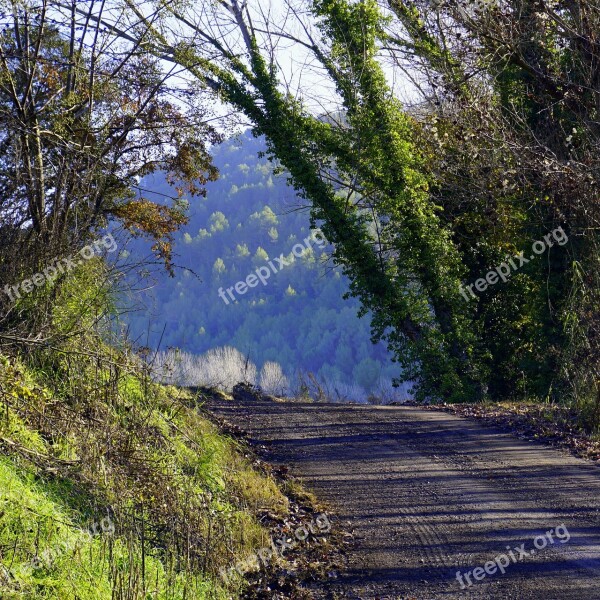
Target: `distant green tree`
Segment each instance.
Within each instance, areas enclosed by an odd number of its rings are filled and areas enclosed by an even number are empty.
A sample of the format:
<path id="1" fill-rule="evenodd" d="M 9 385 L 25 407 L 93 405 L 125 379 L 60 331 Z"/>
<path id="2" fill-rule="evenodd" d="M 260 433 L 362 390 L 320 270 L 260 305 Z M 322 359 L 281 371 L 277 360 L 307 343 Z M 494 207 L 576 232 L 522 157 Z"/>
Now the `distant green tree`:
<path id="1" fill-rule="evenodd" d="M 250 252 L 246 243 L 241 243 L 243 244 L 237 244 L 236 249 L 236 256 L 239 258 L 245 258 L 249 256 Z"/>
<path id="2" fill-rule="evenodd" d="M 261 224 L 265 226 L 276 225 L 279 223 L 278 218 L 269 206 L 265 206 L 260 214 Z"/>
<path id="3" fill-rule="evenodd" d="M 221 211 L 217 211 L 212 214 L 209 220 L 210 228 L 211 233 L 221 232 L 229 228 L 229 223 L 227 219 Z"/>
<path id="4" fill-rule="evenodd" d="M 334 356 L 335 356 L 335 364 L 340 365 L 345 369 L 355 364 L 354 363 L 352 349 L 350 345 L 339 343 L 336 348 Z"/>
<path id="5" fill-rule="evenodd" d="M 221 258 L 217 258 L 213 265 L 213 272 L 216 276 L 220 276 L 226 272 L 226 267 L 224 262 Z"/>
<path id="6" fill-rule="evenodd" d="M 269 163 L 258 163 L 255 167 L 255 171 L 259 173 L 264 177 L 269 177 L 271 173 L 272 169 L 272 168 Z"/>
<path id="7" fill-rule="evenodd" d="M 257 223 L 263 228 L 267 229 L 278 224 L 278 220 L 275 214 L 269 206 L 264 206 L 262 210 L 254 213 L 250 216 L 250 222 Z"/>
<path id="8" fill-rule="evenodd" d="M 256 251 L 253 257 L 252 261 L 254 265 L 258 266 L 262 265 L 270 259 L 267 253 L 263 248 L 259 246 Z"/>
<path id="9" fill-rule="evenodd" d="M 377 382 L 380 375 L 381 369 L 380 365 L 374 360 L 370 358 L 365 358 L 354 367 L 353 372 L 355 382 L 359 384 L 365 391 L 371 391 Z"/>
<path id="10" fill-rule="evenodd" d="M 301 258 L 302 262 L 305 266 L 313 267 L 316 261 L 316 259 L 315 253 L 313 249 L 313 248 L 308 248 L 303 252 L 302 259 Z"/>

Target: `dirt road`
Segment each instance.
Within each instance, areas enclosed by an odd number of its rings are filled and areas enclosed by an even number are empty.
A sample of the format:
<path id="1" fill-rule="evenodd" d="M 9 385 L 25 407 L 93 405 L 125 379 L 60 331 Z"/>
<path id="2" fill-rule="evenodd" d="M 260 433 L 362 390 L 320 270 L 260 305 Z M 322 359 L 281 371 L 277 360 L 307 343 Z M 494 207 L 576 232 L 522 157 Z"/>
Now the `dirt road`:
<path id="1" fill-rule="evenodd" d="M 265 399 L 214 402 L 209 410 L 246 430 L 254 441 L 267 445 L 269 461 L 284 464 L 322 499 L 333 505 L 340 527 L 354 531 L 357 540 L 346 571 L 326 585 L 326 590 L 340 592 L 350 599 L 477 599 L 600 600 L 600 467 L 557 450 L 551 449 L 446 413 L 411 407 L 381 407 L 272 402 Z"/>

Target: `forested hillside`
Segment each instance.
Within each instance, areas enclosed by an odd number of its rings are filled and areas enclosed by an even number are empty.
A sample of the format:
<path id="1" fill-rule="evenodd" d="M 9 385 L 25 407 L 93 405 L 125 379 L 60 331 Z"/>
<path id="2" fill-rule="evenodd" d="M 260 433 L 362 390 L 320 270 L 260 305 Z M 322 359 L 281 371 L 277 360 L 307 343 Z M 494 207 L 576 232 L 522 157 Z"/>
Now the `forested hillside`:
<path id="1" fill-rule="evenodd" d="M 311 235 L 309 217 L 303 202 L 287 184 L 285 174 L 275 174 L 272 163 L 258 155 L 265 149 L 264 142 L 248 132 L 228 140 L 214 149 L 214 164 L 219 170 L 219 180 L 207 184 L 207 198 L 193 199 L 189 204 L 190 221 L 175 237 L 176 250 L 174 280 L 163 270 L 154 272 L 149 280 L 153 288 L 143 294 L 144 311 L 130 313 L 129 320 L 133 337 L 155 349 L 177 348 L 197 355 L 216 347 L 234 346 L 260 368 L 267 361 L 278 362 L 289 379 L 293 381 L 298 371 L 310 372 L 331 385 L 354 383 L 365 391 L 355 390 L 356 399 L 364 398 L 383 380 L 387 386 L 399 373 L 382 344 L 373 345 L 370 340 L 370 317 L 358 318 L 359 301 L 342 299 L 348 288 L 347 280 L 327 257 L 331 250 L 322 239 L 308 244 L 304 240 Z M 161 200 L 160 193 L 171 197 L 177 192 L 159 175 L 152 175 L 141 184 L 146 196 Z M 225 291 L 261 267 L 269 272 L 268 277 L 242 294 Z M 135 263 L 148 251 L 142 242 L 131 245 L 131 261 Z M 275 259 L 282 255 L 288 263 L 280 268 Z M 268 266 L 270 260 L 277 272 Z"/>

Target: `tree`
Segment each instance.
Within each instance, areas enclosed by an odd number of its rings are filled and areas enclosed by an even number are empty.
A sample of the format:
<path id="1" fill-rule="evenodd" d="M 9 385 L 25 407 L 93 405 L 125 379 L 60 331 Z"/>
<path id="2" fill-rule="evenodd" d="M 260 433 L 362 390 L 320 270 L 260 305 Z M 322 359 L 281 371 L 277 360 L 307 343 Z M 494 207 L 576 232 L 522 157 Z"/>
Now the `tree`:
<path id="1" fill-rule="evenodd" d="M 271 228 L 278 224 L 278 220 L 275 214 L 269 206 L 264 206 L 263 211 L 253 213 L 250 217 L 250 221 L 259 223 L 262 228 Z"/>
<path id="2" fill-rule="evenodd" d="M 221 232 L 229 228 L 229 223 L 224 214 L 220 211 L 216 211 L 216 212 L 212 214 L 209 220 L 210 228 L 211 233 Z"/>
<path id="3" fill-rule="evenodd" d="M 456 237 L 464 246 L 463 255 L 472 273 L 484 271 L 503 260 L 507 253 L 517 253 L 559 226 L 569 234 L 568 247 L 548 250 L 547 259 L 533 264 L 507 286 L 477 303 L 477 319 L 492 359 L 491 391 L 498 396 L 526 391 L 560 400 L 567 394 L 600 402 L 600 348 L 597 343 L 599 322 L 598 215 L 599 130 L 596 115 L 600 97 L 597 30 L 600 24 L 600 9 L 592 2 L 489 1 L 475 6 L 466 2 L 438 2 L 434 10 L 419 3 L 393 1 L 388 6 L 397 19 L 388 29 L 388 44 L 399 67 L 411 68 L 406 48 L 413 48 L 425 83 L 424 94 L 435 129 L 441 134 L 430 154 L 439 184 L 436 194 L 448 217 L 456 221 Z M 433 136 L 423 135 L 424 146 Z"/>
<path id="4" fill-rule="evenodd" d="M 217 258 L 214 263 L 213 266 L 213 272 L 216 276 L 220 276 L 226 272 L 226 267 L 224 262 L 221 258 Z"/>
<path id="5" fill-rule="evenodd" d="M 236 249 L 236 255 L 240 258 L 245 258 L 249 256 L 250 254 L 247 244 L 243 243 L 244 244 L 237 244 Z"/>
<path id="6" fill-rule="evenodd" d="M 263 248 L 259 246 L 256 251 L 252 259 L 253 265 L 258 266 L 264 265 L 269 259 L 267 252 Z"/>
<path id="7" fill-rule="evenodd" d="M 146 36 L 140 27 L 138 37 L 122 35 L 118 40 L 100 24 L 98 4 L 74 0 L 65 8 L 47 0 L 35 4 L 1 1 L 0 8 L 0 222 L 3 230 L 0 251 L 0 279 L 9 285 L 45 268 L 50 260 L 77 252 L 112 220 L 133 234 L 151 237 L 155 254 L 170 267 L 172 234 L 185 222 L 186 203 L 181 196 L 157 202 L 144 198 L 138 179 L 158 169 L 166 171 L 171 181 L 179 181 L 179 196 L 203 194 L 203 184 L 216 177 L 206 146 L 220 137 L 205 121 L 201 92 L 172 89 L 169 73 L 163 74 L 159 58 L 139 50 Z M 2 313 L 7 314 L 13 306 L 3 294 Z M 37 315 L 43 318 L 43 306 Z"/>
<path id="8" fill-rule="evenodd" d="M 263 366 L 260 372 L 259 379 L 259 384 L 262 390 L 267 393 L 279 396 L 283 396 L 289 392 L 289 383 L 288 379 L 284 374 L 279 364 L 268 360 Z"/>
<path id="9" fill-rule="evenodd" d="M 353 372 L 355 382 L 363 388 L 367 392 L 373 389 L 380 377 L 381 369 L 380 365 L 374 360 L 369 358 L 365 358 L 354 367 Z"/>

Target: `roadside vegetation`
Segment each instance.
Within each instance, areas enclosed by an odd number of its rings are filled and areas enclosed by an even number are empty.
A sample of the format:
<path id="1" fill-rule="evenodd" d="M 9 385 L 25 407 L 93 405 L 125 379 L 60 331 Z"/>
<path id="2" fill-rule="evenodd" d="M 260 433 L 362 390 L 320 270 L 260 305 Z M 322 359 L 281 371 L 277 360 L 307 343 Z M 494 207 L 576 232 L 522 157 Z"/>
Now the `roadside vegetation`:
<path id="1" fill-rule="evenodd" d="M 133 236 L 151 241 L 148 262 L 172 269 L 172 234 L 185 222 L 188 199 L 204 194 L 203 184 L 217 176 L 206 148 L 221 138 L 206 122 L 201 90 L 185 95 L 186 105 L 159 71 L 156 60 L 136 48 L 116 43 L 94 19 L 79 29 L 76 10 L 63 22 L 48 4 L 0 3 L 0 316 L 0 597 L 9 599 L 108 600 L 214 598 L 238 597 L 248 584 L 243 577 L 225 578 L 221 574 L 269 544 L 271 531 L 263 518 L 284 519 L 290 503 L 270 476 L 257 468 L 248 450 L 201 415 L 202 396 L 155 383 L 148 368 L 148 351 L 131 346 L 119 311 L 121 284 L 127 268 L 120 260 L 125 240 Z M 153 201 L 144 197 L 138 181 L 157 169 L 178 184 L 176 194 Z"/>
<path id="2" fill-rule="evenodd" d="M 199 415 L 202 397 L 181 390 L 152 383 L 142 360 L 112 340 L 110 330 L 95 327 L 56 346 L 4 351 L 0 356 L 0 450 L 0 595 L 4 598 L 106 599 L 117 598 L 228 598 L 243 587 L 243 579 L 223 581 L 218 572 L 268 543 L 269 533 L 257 520 L 264 511 L 284 517 L 289 503 L 271 478 L 255 470 L 240 443 L 220 434 L 215 425 Z M 54 302 L 53 318 L 56 327 L 75 318 L 82 325 L 94 312 L 82 312 L 78 299 L 99 295 L 88 265 L 71 276 Z M 82 532 L 95 524 L 95 535 L 85 537 Z"/>
<path id="3" fill-rule="evenodd" d="M 520 438 L 543 443 L 551 446 L 565 449 L 577 456 L 600 463 L 600 434 L 597 428 L 597 415 L 586 413 L 567 403 L 543 403 L 532 401 L 508 401 L 502 402 L 437 404 L 430 407 L 435 410 L 443 410 L 470 419 L 475 419 L 487 425 L 500 428 Z"/>

